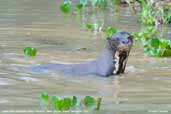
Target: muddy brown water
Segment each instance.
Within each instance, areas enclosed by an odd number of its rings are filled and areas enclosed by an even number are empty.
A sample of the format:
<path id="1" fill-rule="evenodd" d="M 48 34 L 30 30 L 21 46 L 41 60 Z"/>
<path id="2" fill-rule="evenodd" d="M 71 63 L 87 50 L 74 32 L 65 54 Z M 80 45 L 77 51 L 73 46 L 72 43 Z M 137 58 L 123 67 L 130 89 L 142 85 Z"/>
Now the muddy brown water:
<path id="1" fill-rule="evenodd" d="M 59 11 L 59 6 L 62 0 L 0 0 L 0 110 L 2 114 L 4 110 L 37 110 L 41 109 L 39 103 L 39 95 L 45 91 L 49 93 L 49 95 L 56 95 L 61 97 L 66 96 L 71 96 L 75 95 L 81 98 L 87 95 L 98 97 L 99 96 L 103 97 L 102 107 L 99 113 L 104 114 L 139 114 L 154 113 L 166 113 L 171 111 L 171 58 L 165 58 L 162 59 L 150 57 L 144 55 L 142 46 L 138 42 L 134 42 L 128 62 L 125 74 L 118 76 L 113 76 L 106 78 L 93 75 L 89 76 L 66 76 L 62 74 L 34 74 L 28 73 L 23 70 L 31 65 L 47 63 L 55 63 L 59 62 L 64 63 L 76 63 L 83 62 L 95 59 L 99 54 L 103 47 L 105 42 L 105 34 L 94 34 L 91 32 L 86 30 L 82 24 L 78 21 L 79 17 L 75 18 L 74 14 L 70 15 L 70 19 L 66 19 L 63 14 Z M 117 28 L 130 32 L 136 31 L 140 30 L 140 26 L 137 21 L 137 16 L 128 8 L 121 8 L 117 14 L 110 9 L 102 15 L 100 14 L 107 23 L 105 26 L 111 25 Z M 39 49 L 37 57 L 32 58 L 24 57 L 23 48 L 28 46 L 35 47 Z M 91 12 L 90 12 L 80 17 L 85 22 L 91 22 Z"/>

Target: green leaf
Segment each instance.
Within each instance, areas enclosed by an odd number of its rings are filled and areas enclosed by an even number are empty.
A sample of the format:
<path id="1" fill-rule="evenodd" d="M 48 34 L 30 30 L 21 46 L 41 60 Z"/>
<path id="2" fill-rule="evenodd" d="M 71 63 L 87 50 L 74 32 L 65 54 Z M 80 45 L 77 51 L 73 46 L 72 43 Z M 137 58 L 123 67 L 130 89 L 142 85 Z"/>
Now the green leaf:
<path id="1" fill-rule="evenodd" d="M 157 49 L 155 56 L 158 57 L 162 57 L 162 51 L 159 47 L 159 49 Z"/>
<path id="2" fill-rule="evenodd" d="M 49 101 L 49 96 L 47 92 L 45 92 L 41 94 L 40 97 L 40 104 L 44 106 L 47 106 Z"/>
<path id="3" fill-rule="evenodd" d="M 147 29 L 148 32 L 151 33 L 155 32 L 156 31 L 154 26 L 149 26 Z"/>
<path id="4" fill-rule="evenodd" d="M 63 103 L 63 109 L 65 110 L 69 110 L 71 108 L 72 104 L 72 100 L 69 98 L 64 98 Z"/>
<path id="5" fill-rule="evenodd" d="M 57 96 L 53 96 L 51 100 L 52 100 L 52 106 L 53 106 L 55 110 L 61 110 L 62 108 L 62 100 L 60 100 Z"/>
<path id="6" fill-rule="evenodd" d="M 157 50 L 158 49 L 152 47 L 148 49 L 151 49 L 149 50 L 149 54 L 153 56 L 156 56 Z"/>
<path id="7" fill-rule="evenodd" d="M 149 33 L 145 32 L 142 34 L 143 38 L 148 39 L 149 37 Z"/>
<path id="8" fill-rule="evenodd" d="M 86 107 L 90 107 L 94 105 L 95 105 L 95 99 L 94 98 L 90 96 L 86 96 L 84 99 L 84 104 Z"/>
<path id="9" fill-rule="evenodd" d="M 139 39 L 141 36 L 140 37 L 139 33 L 132 33 L 132 34 L 135 39 Z"/>
<path id="10" fill-rule="evenodd" d="M 36 56 L 37 52 L 37 49 L 32 47 L 27 47 L 23 49 L 25 55 L 29 57 L 33 57 Z"/>
<path id="11" fill-rule="evenodd" d="M 75 96 L 73 96 L 72 103 L 73 106 L 76 106 L 78 103 L 78 98 Z"/>
<path id="12" fill-rule="evenodd" d="M 71 8 L 71 4 L 69 3 L 65 3 L 61 5 L 60 8 L 60 9 L 63 13 L 68 14 L 70 12 Z"/>
<path id="13" fill-rule="evenodd" d="M 100 96 L 97 100 L 97 106 L 96 110 L 99 111 L 101 106 L 102 98 Z"/>
<path id="14" fill-rule="evenodd" d="M 149 53 L 150 52 L 150 48 L 148 47 L 144 47 L 144 51 L 145 53 Z"/>
<path id="15" fill-rule="evenodd" d="M 164 52 L 163 56 L 167 57 L 171 56 L 171 49 L 166 49 Z"/>
<path id="16" fill-rule="evenodd" d="M 106 31 L 107 36 L 109 36 L 109 37 L 113 35 L 114 33 L 118 32 L 118 30 L 114 28 L 110 27 L 108 27 Z"/>
<path id="17" fill-rule="evenodd" d="M 149 7 L 143 7 L 143 9 L 140 14 L 141 18 L 141 22 L 144 24 L 150 25 L 154 25 L 155 23 L 155 14 L 152 9 L 154 8 L 150 5 L 147 6 Z"/>
<path id="18" fill-rule="evenodd" d="M 86 27 L 87 29 L 93 31 L 94 31 L 94 26 L 92 24 L 88 23 L 87 22 Z"/>
<path id="19" fill-rule="evenodd" d="M 162 40 L 160 43 L 160 48 L 166 48 L 166 49 L 170 48 L 170 44 L 168 43 L 171 43 L 167 40 Z"/>
<path id="20" fill-rule="evenodd" d="M 76 5 L 76 10 L 79 11 L 83 8 L 83 4 L 79 3 L 77 4 Z"/>
<path id="21" fill-rule="evenodd" d="M 160 42 L 161 41 L 157 38 L 155 38 L 151 40 L 151 46 L 155 48 L 159 48 Z"/>

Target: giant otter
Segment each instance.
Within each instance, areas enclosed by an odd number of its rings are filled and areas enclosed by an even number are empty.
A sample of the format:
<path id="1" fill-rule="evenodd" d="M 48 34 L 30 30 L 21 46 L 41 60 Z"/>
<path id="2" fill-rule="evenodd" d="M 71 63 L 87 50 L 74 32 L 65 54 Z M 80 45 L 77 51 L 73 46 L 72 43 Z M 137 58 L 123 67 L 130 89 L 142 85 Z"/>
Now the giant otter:
<path id="1" fill-rule="evenodd" d="M 38 73 L 43 71 L 47 72 L 61 72 L 67 74 L 85 75 L 90 74 L 94 74 L 102 76 L 111 76 L 109 75 L 124 73 L 125 68 L 129 54 L 133 41 L 133 39 L 131 35 L 129 33 L 125 32 L 119 32 L 112 35 L 112 36 L 107 38 L 107 43 L 104 48 L 102 52 L 98 58 L 92 61 L 84 63 L 76 64 L 48 64 L 32 66 L 31 69 L 33 71 Z"/>

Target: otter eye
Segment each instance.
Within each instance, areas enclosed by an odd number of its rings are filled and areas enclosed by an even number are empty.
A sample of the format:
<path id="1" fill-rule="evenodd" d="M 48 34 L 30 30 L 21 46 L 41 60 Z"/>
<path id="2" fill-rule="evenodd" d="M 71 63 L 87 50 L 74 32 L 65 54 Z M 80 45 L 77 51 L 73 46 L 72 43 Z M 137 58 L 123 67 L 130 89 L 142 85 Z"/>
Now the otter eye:
<path id="1" fill-rule="evenodd" d="M 132 36 L 130 36 L 127 38 L 131 40 L 132 38 Z"/>

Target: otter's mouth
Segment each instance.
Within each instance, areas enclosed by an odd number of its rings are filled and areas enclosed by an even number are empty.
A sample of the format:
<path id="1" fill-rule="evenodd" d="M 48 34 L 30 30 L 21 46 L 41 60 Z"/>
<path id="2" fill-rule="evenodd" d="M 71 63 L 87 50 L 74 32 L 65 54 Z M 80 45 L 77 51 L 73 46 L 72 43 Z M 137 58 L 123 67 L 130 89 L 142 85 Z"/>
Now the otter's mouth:
<path id="1" fill-rule="evenodd" d="M 126 47 L 127 48 L 123 47 L 125 48 L 120 48 L 116 50 L 116 52 L 114 56 L 115 60 L 115 71 L 114 69 L 113 74 L 119 74 L 124 73 L 128 58 L 129 54 L 129 49 Z"/>

